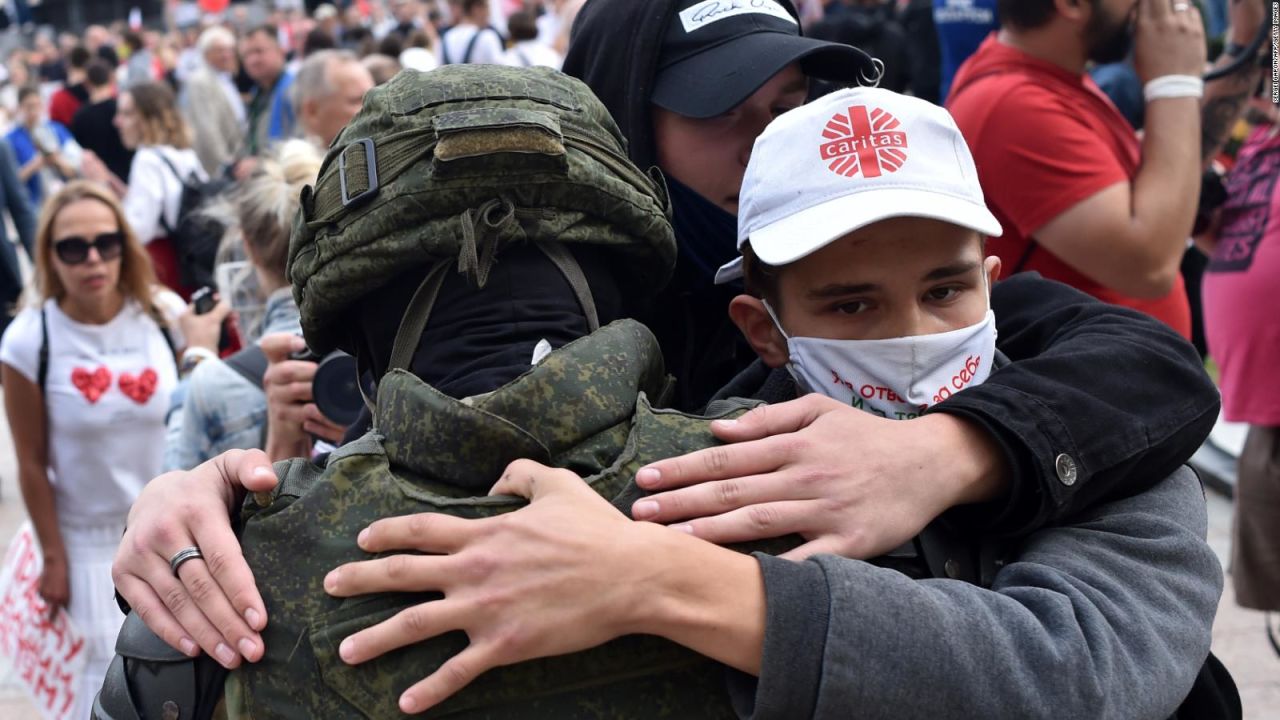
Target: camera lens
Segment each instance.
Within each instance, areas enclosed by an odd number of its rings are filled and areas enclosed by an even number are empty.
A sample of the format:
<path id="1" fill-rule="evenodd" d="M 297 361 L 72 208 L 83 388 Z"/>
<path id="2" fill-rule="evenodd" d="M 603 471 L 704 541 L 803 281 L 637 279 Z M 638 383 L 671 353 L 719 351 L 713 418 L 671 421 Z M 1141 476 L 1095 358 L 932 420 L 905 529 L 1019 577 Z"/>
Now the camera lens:
<path id="1" fill-rule="evenodd" d="M 314 401 L 317 407 L 327 418 L 340 425 L 349 426 L 355 423 L 364 407 L 364 401 L 360 389 L 356 358 L 336 350 L 321 360 L 314 376 L 312 391 Z"/>

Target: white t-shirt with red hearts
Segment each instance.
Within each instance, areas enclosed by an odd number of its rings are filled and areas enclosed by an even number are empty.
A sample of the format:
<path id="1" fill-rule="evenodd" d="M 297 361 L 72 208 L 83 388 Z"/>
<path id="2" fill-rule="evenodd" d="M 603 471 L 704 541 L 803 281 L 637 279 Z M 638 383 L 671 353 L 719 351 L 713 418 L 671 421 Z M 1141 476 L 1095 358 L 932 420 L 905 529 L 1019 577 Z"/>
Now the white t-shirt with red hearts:
<path id="1" fill-rule="evenodd" d="M 49 477 L 55 488 L 59 524 L 83 527 L 123 522 L 134 499 L 149 480 L 161 473 L 165 436 L 165 417 L 178 381 L 174 356 L 156 321 L 132 300 L 106 325 L 81 324 L 68 317 L 52 299 L 44 304 L 48 325 L 48 365 L 45 394 L 48 423 Z M 0 360 L 36 384 L 42 338 L 40 308 L 27 308 L 17 315 L 0 342 Z M 158 303 L 167 312 L 181 307 L 181 300 L 165 296 Z"/>

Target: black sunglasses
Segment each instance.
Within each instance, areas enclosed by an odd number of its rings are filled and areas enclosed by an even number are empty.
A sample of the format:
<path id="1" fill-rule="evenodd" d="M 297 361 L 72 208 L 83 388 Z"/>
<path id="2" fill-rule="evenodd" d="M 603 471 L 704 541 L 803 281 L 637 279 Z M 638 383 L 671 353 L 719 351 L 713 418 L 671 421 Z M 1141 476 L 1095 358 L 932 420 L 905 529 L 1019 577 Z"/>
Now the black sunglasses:
<path id="1" fill-rule="evenodd" d="M 110 261 L 121 257 L 124 241 L 124 234 L 118 231 L 99 235 L 91 241 L 79 236 L 71 236 L 54 242 L 54 250 L 58 258 L 64 263 L 70 265 L 75 265 L 83 263 L 88 259 L 90 247 L 96 249 L 100 258 L 104 261 Z"/>

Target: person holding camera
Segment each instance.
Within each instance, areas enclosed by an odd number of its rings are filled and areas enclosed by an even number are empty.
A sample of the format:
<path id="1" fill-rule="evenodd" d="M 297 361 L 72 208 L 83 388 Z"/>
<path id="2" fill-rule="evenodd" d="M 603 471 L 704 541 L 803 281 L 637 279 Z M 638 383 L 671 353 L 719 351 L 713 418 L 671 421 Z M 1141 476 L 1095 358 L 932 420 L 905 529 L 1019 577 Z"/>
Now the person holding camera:
<path id="1" fill-rule="evenodd" d="M 59 123 L 46 119 L 41 94 L 36 87 L 22 87 L 17 95 L 19 101 L 16 126 L 6 136 L 19 164 L 19 178 L 25 182 L 32 206 L 39 208 L 46 197 L 56 191 L 60 184 L 77 177 L 83 152 L 68 130 Z"/>
<path id="2" fill-rule="evenodd" d="M 315 182 L 322 158 L 318 149 L 307 141 L 295 140 L 281 145 L 274 157 L 264 160 L 250 177 L 230 198 L 226 213 L 231 221 L 231 232 L 239 234 L 265 300 L 263 345 L 252 345 L 224 360 L 212 356 L 194 361 L 183 404 L 169 420 L 164 465 L 167 470 L 189 469 L 229 449 L 263 448 L 267 437 L 268 395 L 277 385 L 264 388 L 264 376 L 270 358 L 286 355 L 300 331 L 298 313 L 285 272 L 291 222 L 297 211 L 302 187 Z"/>

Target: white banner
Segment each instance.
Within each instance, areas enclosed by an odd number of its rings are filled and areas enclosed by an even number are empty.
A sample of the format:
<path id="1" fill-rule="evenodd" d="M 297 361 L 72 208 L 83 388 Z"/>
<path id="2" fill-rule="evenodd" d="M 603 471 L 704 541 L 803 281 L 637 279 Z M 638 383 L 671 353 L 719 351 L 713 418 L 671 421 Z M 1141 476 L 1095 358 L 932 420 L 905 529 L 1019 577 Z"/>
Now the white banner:
<path id="1" fill-rule="evenodd" d="M 79 677 L 87 658 L 84 637 L 61 608 L 51 620 L 49 607 L 37 591 L 43 562 L 31 523 L 27 520 L 10 543 L 0 570 L 0 652 L 13 666 L 12 676 L 24 689 L 45 720 L 69 720 L 75 704 Z"/>

